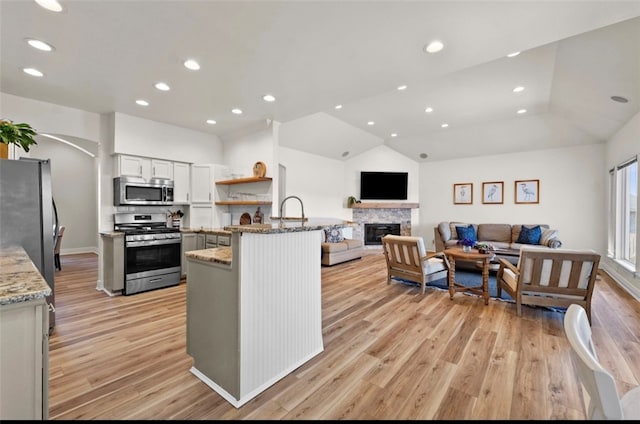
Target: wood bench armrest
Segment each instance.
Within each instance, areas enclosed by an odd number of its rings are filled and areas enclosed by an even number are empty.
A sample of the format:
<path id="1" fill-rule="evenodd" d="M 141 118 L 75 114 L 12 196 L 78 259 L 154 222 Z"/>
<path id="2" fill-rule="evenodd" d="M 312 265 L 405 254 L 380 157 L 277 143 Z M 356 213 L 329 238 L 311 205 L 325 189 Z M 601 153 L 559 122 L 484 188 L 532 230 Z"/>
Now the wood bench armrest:
<path id="1" fill-rule="evenodd" d="M 497 276 L 501 276 L 505 268 L 507 268 L 513 272 L 516 276 L 520 273 L 516 266 L 511 263 L 511 262 L 504 258 L 499 258 L 499 262 L 500 266 Z"/>

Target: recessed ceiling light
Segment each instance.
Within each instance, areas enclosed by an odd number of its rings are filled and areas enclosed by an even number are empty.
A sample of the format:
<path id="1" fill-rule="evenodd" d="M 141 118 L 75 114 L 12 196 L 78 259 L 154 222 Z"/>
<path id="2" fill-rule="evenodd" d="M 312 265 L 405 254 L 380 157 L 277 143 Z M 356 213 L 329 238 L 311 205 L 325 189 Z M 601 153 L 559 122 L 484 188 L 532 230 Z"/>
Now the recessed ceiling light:
<path id="1" fill-rule="evenodd" d="M 335 109 L 340 110 L 338 109 L 342 109 L 343 106 L 339 104 L 340 105 L 336 105 L 335 108 Z"/>
<path id="2" fill-rule="evenodd" d="M 420 158 L 425 159 L 428 157 L 428 154 L 424 153 L 420 153 Z"/>
<path id="3" fill-rule="evenodd" d="M 367 125 L 371 126 L 375 125 L 375 122 L 373 121 L 369 121 L 368 120 Z"/>
<path id="4" fill-rule="evenodd" d="M 237 108 L 235 108 L 231 110 L 231 112 L 238 115 L 243 113 L 241 109 Z"/>
<path id="5" fill-rule="evenodd" d="M 514 57 L 518 56 L 521 53 L 518 51 L 516 52 L 514 52 L 507 55 L 507 57 L 511 58 Z"/>
<path id="6" fill-rule="evenodd" d="M 629 100 L 627 98 L 620 96 L 611 96 L 611 99 L 614 101 L 622 103 L 628 103 Z"/>
<path id="7" fill-rule="evenodd" d="M 343 152 L 341 156 L 344 157 L 348 156 L 350 152 L 348 151 L 344 151 L 346 152 Z"/>
<path id="8" fill-rule="evenodd" d="M 263 100 L 267 102 L 274 102 L 276 100 L 274 96 L 270 94 L 267 94 L 263 96 Z"/>
<path id="9" fill-rule="evenodd" d="M 515 93 L 521 92 L 526 88 L 522 86 L 518 86 L 513 89 L 514 94 Z"/>
<path id="10" fill-rule="evenodd" d="M 397 133 L 391 133 L 391 135 L 390 136 L 395 138 L 396 136 L 397 138 Z"/>
<path id="11" fill-rule="evenodd" d="M 187 69 L 194 70 L 199 70 L 200 68 L 200 66 L 198 62 L 192 59 L 187 59 L 183 64 Z"/>
<path id="12" fill-rule="evenodd" d="M 215 120 L 211 119 L 207 119 L 206 122 L 207 124 L 214 125 L 217 123 Z"/>
<path id="13" fill-rule="evenodd" d="M 170 88 L 166 83 L 162 82 L 159 82 L 155 84 L 155 86 L 158 90 L 165 91 L 169 91 L 170 89 Z"/>
<path id="14" fill-rule="evenodd" d="M 443 128 L 445 128 L 449 127 L 449 124 L 448 123 L 444 123 L 440 126 Z"/>
<path id="15" fill-rule="evenodd" d="M 397 87 L 397 90 L 401 91 L 406 89 L 407 87 L 407 85 L 401 85 Z"/>
<path id="16" fill-rule="evenodd" d="M 51 11 L 58 12 L 62 11 L 63 9 L 59 2 L 56 0 L 35 0 L 37 4 L 46 9 Z"/>
<path id="17" fill-rule="evenodd" d="M 32 68 L 24 68 L 23 71 L 24 72 L 32 76 L 41 77 L 44 75 L 42 72 L 36 69 Z"/>
<path id="18" fill-rule="evenodd" d="M 147 106 L 150 104 L 146 101 L 141 99 L 137 99 L 139 100 L 136 100 L 136 104 L 140 105 L 141 106 Z"/>
<path id="19" fill-rule="evenodd" d="M 427 107 L 425 110 L 426 113 L 430 113 L 433 112 L 433 108 L 431 107 Z"/>
<path id="20" fill-rule="evenodd" d="M 424 47 L 424 51 L 428 53 L 434 53 L 438 52 L 443 49 L 444 46 L 442 42 L 438 40 L 434 40 Z"/>
<path id="21" fill-rule="evenodd" d="M 519 114 L 523 114 L 527 112 L 527 110 L 525 109 L 520 109 L 516 112 Z"/>
<path id="22" fill-rule="evenodd" d="M 43 41 L 29 38 L 28 38 L 26 39 L 25 39 L 29 45 L 39 50 L 48 52 L 54 50 L 53 46 Z"/>

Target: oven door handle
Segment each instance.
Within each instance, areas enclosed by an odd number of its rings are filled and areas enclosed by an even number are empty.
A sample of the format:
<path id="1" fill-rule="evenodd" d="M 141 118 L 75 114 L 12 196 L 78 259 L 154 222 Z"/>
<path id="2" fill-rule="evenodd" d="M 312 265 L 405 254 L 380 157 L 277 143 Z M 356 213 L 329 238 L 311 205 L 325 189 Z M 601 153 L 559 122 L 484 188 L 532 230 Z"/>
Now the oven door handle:
<path id="1" fill-rule="evenodd" d="M 179 239 L 166 239 L 164 240 L 151 240 L 137 241 L 127 242 L 126 245 L 128 247 L 139 247 L 159 245 L 178 244 L 182 241 Z"/>

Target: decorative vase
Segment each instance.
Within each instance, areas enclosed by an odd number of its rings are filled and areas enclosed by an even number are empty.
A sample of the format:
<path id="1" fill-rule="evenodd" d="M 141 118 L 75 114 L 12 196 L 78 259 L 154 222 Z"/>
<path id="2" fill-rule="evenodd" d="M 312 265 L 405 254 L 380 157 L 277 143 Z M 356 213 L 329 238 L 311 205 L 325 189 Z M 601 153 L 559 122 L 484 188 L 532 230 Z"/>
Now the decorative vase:
<path id="1" fill-rule="evenodd" d="M 471 251 L 471 246 L 463 245 L 463 252 L 467 253 Z"/>

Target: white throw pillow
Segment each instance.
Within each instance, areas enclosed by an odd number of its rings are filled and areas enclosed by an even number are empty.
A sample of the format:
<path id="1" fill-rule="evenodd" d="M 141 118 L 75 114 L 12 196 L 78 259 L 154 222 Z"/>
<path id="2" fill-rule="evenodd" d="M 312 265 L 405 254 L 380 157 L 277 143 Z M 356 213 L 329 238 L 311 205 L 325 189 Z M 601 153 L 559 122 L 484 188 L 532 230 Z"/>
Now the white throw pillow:
<path id="1" fill-rule="evenodd" d="M 558 238 L 558 231 L 554 229 L 544 229 L 541 235 L 540 239 L 539 244 L 544 246 L 548 246 L 549 240 L 553 239 Z"/>

